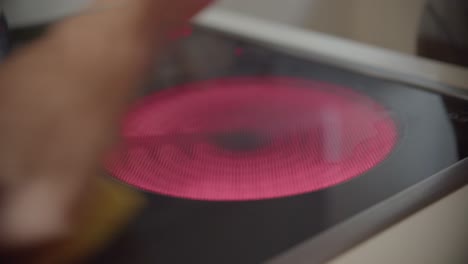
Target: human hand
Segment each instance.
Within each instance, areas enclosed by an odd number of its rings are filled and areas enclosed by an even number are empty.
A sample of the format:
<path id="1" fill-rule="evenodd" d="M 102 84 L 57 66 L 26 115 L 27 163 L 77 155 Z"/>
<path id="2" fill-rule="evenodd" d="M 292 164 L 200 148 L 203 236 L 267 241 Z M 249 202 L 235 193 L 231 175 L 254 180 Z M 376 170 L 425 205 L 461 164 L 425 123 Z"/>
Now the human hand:
<path id="1" fill-rule="evenodd" d="M 100 163 L 108 148 L 115 141 L 118 121 L 132 97 L 134 90 L 141 85 L 157 51 L 162 47 L 167 33 L 188 22 L 190 18 L 210 2 L 205 0 L 129 0 L 127 4 L 114 8 L 102 8 L 98 11 L 73 17 L 55 26 L 40 40 L 12 55 L 0 68 L 0 241 L 8 245 L 27 245 L 60 237 L 66 234 L 72 224 L 72 210 L 85 191 L 89 177 L 100 169 Z M 96 0 L 95 7 L 101 7 L 112 0 Z"/>

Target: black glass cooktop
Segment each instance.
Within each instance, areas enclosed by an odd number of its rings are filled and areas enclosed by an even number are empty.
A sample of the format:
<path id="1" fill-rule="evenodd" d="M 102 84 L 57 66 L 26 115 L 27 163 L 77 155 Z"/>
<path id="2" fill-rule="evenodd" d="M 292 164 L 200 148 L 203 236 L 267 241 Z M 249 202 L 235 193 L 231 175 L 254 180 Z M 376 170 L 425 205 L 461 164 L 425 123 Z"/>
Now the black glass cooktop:
<path id="1" fill-rule="evenodd" d="M 330 84 L 337 87 L 346 87 L 349 101 L 360 100 L 354 94 L 363 94 L 373 102 L 377 102 L 394 122 L 395 141 L 390 152 L 380 161 L 357 177 L 350 178 L 342 183 L 294 195 L 284 195 L 278 198 L 249 196 L 245 199 L 215 199 L 204 192 L 205 196 L 179 197 L 173 193 L 163 195 L 144 192 L 149 202 L 147 207 L 109 247 L 94 258 L 92 263 L 244 263 L 262 263 L 282 254 L 305 241 L 317 239 L 318 250 L 329 257 L 336 251 L 330 243 L 320 243 L 321 235 L 356 216 L 412 187 L 424 184 L 436 174 L 466 157 L 468 153 L 467 137 L 468 133 L 468 105 L 460 100 L 439 95 L 400 83 L 378 79 L 285 53 L 272 48 L 207 30 L 198 28 L 174 46 L 170 54 L 163 58 L 145 95 L 150 96 L 171 93 L 171 87 L 213 80 L 260 78 L 284 78 Z M 251 130 L 235 131 L 228 133 L 212 133 L 210 144 L 237 153 L 266 147 L 272 139 Z M 438 198 L 451 188 L 459 187 L 464 181 L 441 177 L 435 187 L 425 198 Z M 334 239 L 356 237 L 355 241 L 366 237 L 351 226 L 344 231 L 335 235 Z M 378 222 L 369 222 L 365 225 L 371 228 L 381 226 Z M 268 96 L 258 95 L 258 105 L 262 104 Z M 397 213 L 379 221 L 385 221 L 396 216 L 403 217 Z M 184 167 L 189 161 L 182 159 L 179 165 Z M 354 120 L 346 120 L 348 125 L 358 124 Z M 187 99 L 186 104 L 201 99 Z M 251 104 L 256 105 L 255 100 L 249 97 Z M 455 183 L 444 185 L 444 181 Z M 289 117 L 294 119 L 294 111 Z"/>

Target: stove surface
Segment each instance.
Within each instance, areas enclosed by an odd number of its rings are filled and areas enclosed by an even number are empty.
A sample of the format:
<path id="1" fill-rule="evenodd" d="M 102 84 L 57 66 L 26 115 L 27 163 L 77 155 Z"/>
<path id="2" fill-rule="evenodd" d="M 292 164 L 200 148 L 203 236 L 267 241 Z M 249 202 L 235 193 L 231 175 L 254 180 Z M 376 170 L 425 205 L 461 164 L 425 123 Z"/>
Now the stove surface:
<path id="1" fill-rule="evenodd" d="M 420 186 L 424 188 L 437 173 L 453 165 L 467 156 L 467 129 L 468 109 L 463 101 L 424 91 L 405 84 L 378 79 L 287 54 L 271 48 L 198 27 L 188 38 L 180 41 L 163 61 L 143 99 L 124 122 L 123 136 L 131 143 L 115 152 L 108 166 L 110 175 L 147 191 L 148 207 L 109 248 L 96 256 L 94 263 L 257 263 L 267 261 L 308 240 L 316 240 L 319 246 L 323 234 L 346 223 L 351 225 L 336 234 L 336 238 L 352 236 L 363 239 L 363 235 L 353 228 L 355 217 L 385 203 L 406 190 Z M 333 165 L 322 170 L 341 169 L 337 174 L 347 179 L 343 182 L 334 180 L 317 188 L 312 182 L 318 174 L 313 160 L 324 156 L 327 148 L 318 147 L 320 155 L 287 163 L 278 170 L 273 163 L 291 158 L 287 151 L 274 150 L 265 156 L 284 154 L 278 161 L 273 158 L 260 161 L 259 149 L 268 150 L 270 137 L 259 139 L 258 131 L 271 131 L 271 121 L 294 121 L 298 116 L 301 124 L 311 118 L 316 129 L 298 130 L 312 141 L 291 140 L 295 126 L 287 124 L 286 150 L 293 144 L 305 146 L 308 153 L 338 131 L 335 125 L 344 124 L 342 135 L 357 141 L 344 141 L 331 149 L 351 151 L 349 157 L 367 161 L 366 154 L 379 153 L 365 170 L 354 170 L 350 167 Z M 294 183 L 303 189 L 296 193 L 282 185 L 279 198 L 265 186 L 298 177 L 300 171 L 300 179 Z M 315 116 L 325 109 L 331 109 L 341 120 L 325 127 Z M 317 99 L 317 91 L 323 92 L 350 107 L 337 111 L 336 104 Z M 352 151 L 366 150 L 363 138 L 366 142 L 379 139 L 392 144 L 376 145 L 356 157 Z M 225 80 L 254 83 L 253 92 L 244 92 L 245 84 L 226 88 Z M 287 94 L 297 88 L 291 80 L 316 84 L 303 86 L 290 102 Z M 229 88 L 229 96 L 223 96 L 219 108 L 208 98 Z M 443 188 L 443 181 L 455 182 L 447 178 L 437 178 L 438 183 L 430 182 L 430 186 Z M 424 193 L 431 197 L 442 194 L 445 190 L 436 188 Z M 298 164 L 311 166 L 300 170 L 281 171 Z M 259 90 L 257 81 L 266 79 L 273 82 Z M 389 219 L 380 219 L 367 225 L 376 227 Z M 245 186 L 234 181 L 248 175 Z M 333 249 L 328 246 L 317 250 L 333 253 Z M 380 128 L 370 121 L 375 118 L 380 121 Z M 225 109 L 234 109 L 227 120 Z M 253 188 L 237 197 L 239 190 Z M 261 123 L 252 115 L 259 112 Z M 250 167 L 239 169 L 253 159 Z M 278 95 L 275 87 L 286 93 Z M 458 178 L 453 188 L 462 184 Z M 278 80 L 286 77 L 287 85 Z M 233 133 L 242 127 L 243 133 Z M 332 114 L 324 122 L 330 122 Z M 290 153 L 302 153 L 296 149 Z"/>

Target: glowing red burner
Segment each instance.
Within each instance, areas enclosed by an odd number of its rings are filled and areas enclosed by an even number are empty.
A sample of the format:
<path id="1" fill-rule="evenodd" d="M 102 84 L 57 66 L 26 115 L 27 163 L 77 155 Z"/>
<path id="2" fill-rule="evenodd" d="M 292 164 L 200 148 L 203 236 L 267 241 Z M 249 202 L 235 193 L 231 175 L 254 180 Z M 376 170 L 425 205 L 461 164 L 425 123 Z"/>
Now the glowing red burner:
<path id="1" fill-rule="evenodd" d="M 145 190 L 165 195 L 191 199 L 220 201 L 231 200 L 252 200 L 282 197 L 310 192 L 337 185 L 360 175 L 384 160 L 392 150 L 397 140 L 397 128 L 389 113 L 380 105 L 368 97 L 347 89 L 328 84 L 291 78 L 269 77 L 252 78 L 230 78 L 187 84 L 147 98 L 138 104 L 128 115 L 123 124 L 124 144 L 112 154 L 107 164 L 110 172 L 118 179 Z"/>

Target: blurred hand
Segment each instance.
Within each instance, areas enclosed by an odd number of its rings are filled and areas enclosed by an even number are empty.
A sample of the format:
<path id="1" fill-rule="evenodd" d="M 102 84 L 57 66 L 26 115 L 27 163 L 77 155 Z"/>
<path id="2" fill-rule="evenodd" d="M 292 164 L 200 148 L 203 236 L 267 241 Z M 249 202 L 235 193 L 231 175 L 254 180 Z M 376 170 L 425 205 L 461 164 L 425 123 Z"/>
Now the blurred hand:
<path id="1" fill-rule="evenodd" d="M 97 0 L 93 8 L 97 11 L 70 18 L 53 27 L 43 38 L 13 54 L 0 68 L 0 243 L 9 246 L 22 246 L 57 238 L 67 234 L 71 227 L 72 209 L 86 191 L 86 185 L 91 175 L 96 175 L 100 168 L 100 163 L 107 149 L 115 141 L 118 121 L 137 88 L 142 84 L 156 54 L 164 44 L 167 34 L 188 22 L 188 20 L 210 2 L 205 0 L 130 0 L 111 6 L 113 0 Z"/>

